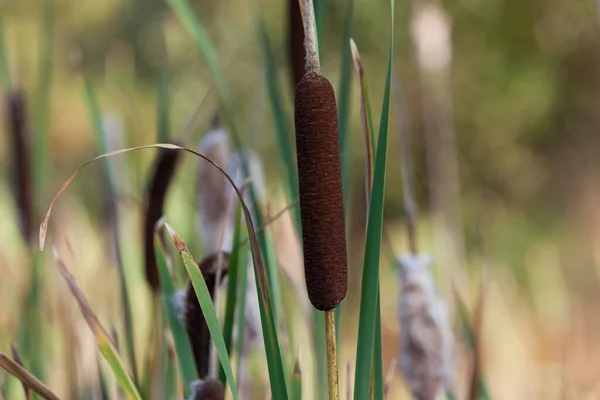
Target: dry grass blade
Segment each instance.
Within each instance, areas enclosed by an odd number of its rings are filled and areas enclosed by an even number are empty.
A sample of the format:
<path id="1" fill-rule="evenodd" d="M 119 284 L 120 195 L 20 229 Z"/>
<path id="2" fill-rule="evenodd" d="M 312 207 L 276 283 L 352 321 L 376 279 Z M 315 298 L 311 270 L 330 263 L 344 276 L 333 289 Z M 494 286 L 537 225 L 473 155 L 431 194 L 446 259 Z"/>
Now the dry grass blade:
<path id="1" fill-rule="evenodd" d="M 182 150 L 195 155 L 207 161 L 222 172 L 232 186 L 239 199 L 243 200 L 243 196 L 231 177 L 227 174 L 223 168 L 215 163 L 207 157 L 193 150 L 173 144 L 162 143 L 117 150 L 102 154 L 91 159 L 78 167 L 63 183 L 54 196 L 48 208 L 40 225 L 39 234 L 39 245 L 40 251 L 43 251 L 47 234 L 48 224 L 52 211 L 54 205 L 60 196 L 68 187 L 73 180 L 85 167 L 94 162 L 103 159 L 135 151 L 146 149 L 160 148 L 167 149 Z M 247 224 L 251 246 L 257 251 L 253 251 L 259 274 L 258 278 L 261 289 L 261 295 L 266 303 L 266 294 L 268 290 L 266 272 L 260 251 L 259 250 L 259 245 L 251 214 L 245 202 L 242 201 L 242 207 Z"/>
<path id="2" fill-rule="evenodd" d="M 396 124 L 399 136 L 402 184 L 404 208 L 405 208 L 409 247 L 410 251 L 415 255 L 418 251 L 417 233 L 418 213 L 418 206 L 414 195 L 413 172 L 410 134 L 404 123 L 404 110 L 402 104 L 402 93 L 400 83 L 400 79 L 396 71 L 394 82 L 394 95 L 396 110 Z"/>
<path id="3" fill-rule="evenodd" d="M 26 386 L 39 395 L 48 400 L 61 400 L 56 395 L 34 376 L 24 368 L 4 354 L 0 353 L 0 366 L 9 373 L 21 381 Z"/>
<path id="4" fill-rule="evenodd" d="M 83 316 L 95 337 L 99 348 L 112 370 L 120 386 L 128 400 L 142 400 L 130 376 L 126 373 L 115 346 L 106 330 L 101 325 L 76 281 L 59 257 L 58 251 L 54 246 L 53 251 L 53 255 L 59 270 L 76 300 Z"/>
<path id="5" fill-rule="evenodd" d="M 357 47 L 352 37 L 350 40 L 350 46 L 355 70 L 358 76 L 361 89 L 361 120 L 365 137 L 365 145 L 367 153 L 366 168 L 366 193 L 367 205 L 369 202 L 372 183 L 373 163 L 373 142 L 372 137 L 373 133 L 370 124 L 369 118 L 367 114 L 367 107 L 366 86 L 363 67 Z"/>
<path id="6" fill-rule="evenodd" d="M 13 356 L 14 361 L 19 365 L 24 368 L 24 365 L 20 356 L 19 352 L 15 346 L 11 344 L 11 352 Z M 26 399 L 30 400 L 30 392 L 28 386 L 23 382 L 22 382 L 25 395 Z"/>

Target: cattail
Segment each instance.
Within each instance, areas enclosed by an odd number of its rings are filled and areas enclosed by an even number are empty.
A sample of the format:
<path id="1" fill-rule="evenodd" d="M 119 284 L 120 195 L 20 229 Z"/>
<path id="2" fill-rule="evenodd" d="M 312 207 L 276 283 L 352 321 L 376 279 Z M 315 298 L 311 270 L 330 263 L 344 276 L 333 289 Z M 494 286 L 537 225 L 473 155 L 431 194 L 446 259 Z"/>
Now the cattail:
<path id="1" fill-rule="evenodd" d="M 307 72 L 297 85 L 295 97 L 295 121 L 297 156 L 305 274 L 308 295 L 314 307 L 320 310 L 329 310 L 335 308 L 345 297 L 347 289 L 347 263 L 346 244 L 337 113 L 335 96 L 331 83 L 320 73 L 316 52 L 312 12 L 303 12 L 306 37 L 305 41 L 307 57 L 306 68 Z"/>
<path id="2" fill-rule="evenodd" d="M 194 289 L 190 281 L 187 287 L 185 295 L 183 310 L 183 317 L 186 328 L 192 347 L 193 354 L 199 378 L 204 378 L 209 375 L 210 365 L 210 351 L 211 346 L 210 333 L 204 317 Z M 212 299 L 214 298 L 217 282 L 217 276 L 220 270 L 223 277 L 227 274 L 228 266 L 229 253 L 213 253 L 205 258 L 199 265 L 201 271 Z"/>
<path id="3" fill-rule="evenodd" d="M 154 243 L 155 225 L 159 219 L 163 216 L 163 209 L 166 192 L 175 172 L 180 153 L 176 150 L 166 149 L 161 149 L 157 157 L 153 174 L 148 187 L 146 201 L 146 213 L 144 219 L 144 237 L 146 278 L 151 288 L 156 292 L 160 287 L 160 283 L 156 261 Z"/>
<path id="4" fill-rule="evenodd" d="M 192 390 L 192 394 L 188 400 L 225 400 L 225 391 L 223 385 L 220 381 L 210 378 L 199 380 L 193 382 L 191 386 Z"/>
<path id="5" fill-rule="evenodd" d="M 17 205 L 19 215 L 21 232 L 23 237 L 28 241 L 31 239 L 34 231 L 33 226 L 33 208 L 30 152 L 30 142 L 26 99 L 22 90 L 15 90 L 8 95 L 7 104 L 8 127 L 12 137 L 13 145 L 15 180 L 15 198 Z"/>
<path id="6" fill-rule="evenodd" d="M 419 255 L 409 254 L 401 257 L 397 260 L 400 268 L 401 294 L 399 315 L 401 327 L 400 344 L 400 366 L 406 382 L 415 399 L 420 400 L 434 400 L 442 389 L 451 385 L 452 376 L 453 344 L 453 337 L 446 303 L 437 293 L 429 268 L 431 257 L 425 254 Z"/>

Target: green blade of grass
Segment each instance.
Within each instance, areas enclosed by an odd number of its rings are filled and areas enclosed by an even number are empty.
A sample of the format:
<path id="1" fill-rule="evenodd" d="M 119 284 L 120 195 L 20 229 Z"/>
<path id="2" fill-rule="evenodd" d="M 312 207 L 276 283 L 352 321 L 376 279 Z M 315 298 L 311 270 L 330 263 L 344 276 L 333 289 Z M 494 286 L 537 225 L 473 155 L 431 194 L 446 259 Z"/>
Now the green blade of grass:
<path id="1" fill-rule="evenodd" d="M 223 368 L 234 399 L 238 399 L 237 388 L 233 377 L 233 373 L 229 357 L 223 336 L 217 316 L 209 291 L 203 276 L 197 264 L 183 241 L 169 225 L 165 225 L 175 244 L 182 258 L 200 305 L 203 314 L 215 346 L 217 354 Z"/>
<path id="2" fill-rule="evenodd" d="M 4 90 L 7 91 L 11 89 L 11 71 L 10 71 L 5 42 L 5 37 L 4 33 L 5 31 L 4 24 L 4 20 L 3 16 L 0 16 L 0 75 L 4 86 Z"/>
<path id="3" fill-rule="evenodd" d="M 227 180 L 232 187 L 241 204 L 243 211 L 249 238 L 249 242 L 253 258 L 253 263 L 256 280 L 262 329 L 270 381 L 273 398 L 282 399 L 288 399 L 287 383 L 285 378 L 284 367 L 273 309 L 273 301 L 268 283 L 268 279 L 251 213 L 244 200 L 243 195 L 230 176 L 219 166 L 209 158 L 191 149 L 172 144 L 162 143 L 118 150 L 96 156 L 78 167 L 63 183 L 53 197 L 41 222 L 39 232 L 39 249 L 43 251 L 48 231 L 48 225 L 54 205 L 60 196 L 68 187 L 77 175 L 87 166 L 99 160 L 135 151 L 158 148 L 180 150 L 185 151 L 203 159 L 219 170 Z"/>
<path id="4" fill-rule="evenodd" d="M 108 334 L 101 325 L 76 281 L 67 269 L 59 257 L 56 249 L 53 249 L 54 256 L 61 275 L 65 281 L 76 300 L 83 316 L 95 337 L 98 347 L 111 368 L 121 389 L 128 400 L 140 400 L 142 399 L 132 379 L 126 371 L 121 361 L 117 351 Z"/>
<path id="5" fill-rule="evenodd" d="M 0 353 L 0 367 L 19 380 L 27 387 L 47 400 L 60 400 L 57 396 L 33 375 L 17 363 L 4 354 Z"/>
<path id="6" fill-rule="evenodd" d="M 239 280 L 239 298 L 237 316 L 237 334 L 236 353 L 237 357 L 236 376 L 241 376 L 242 354 L 243 356 L 245 324 L 246 318 L 245 316 L 247 292 L 248 253 L 245 249 L 239 254 L 238 267 L 240 275 Z M 247 231 L 243 229 L 240 233 L 240 240 L 244 241 L 248 239 Z"/>
<path id="7" fill-rule="evenodd" d="M 34 176 L 35 192 L 39 198 L 43 198 L 45 191 L 45 186 L 49 171 L 48 166 L 47 153 L 49 140 L 48 134 L 50 111 L 51 86 L 53 71 L 52 53 L 53 55 L 54 18 L 52 2 L 48 1 L 44 1 L 40 9 L 43 10 L 43 26 L 41 34 L 38 85 L 36 93 L 35 108 L 34 133 Z"/>
<path id="8" fill-rule="evenodd" d="M 229 276 L 226 299 L 225 318 L 223 326 L 223 333 L 226 350 L 231 355 L 234 320 L 235 320 L 235 308 L 237 303 L 238 283 L 240 266 L 239 262 L 240 258 L 240 246 L 235 245 L 231 251 L 229 260 L 228 273 Z M 240 238 L 242 211 L 240 206 L 236 212 L 233 242 L 235 244 L 239 243 Z M 226 378 L 224 369 L 220 365 L 219 372 L 219 380 L 225 385 Z M 241 353 L 237 353 L 238 357 Z"/>
<path id="9" fill-rule="evenodd" d="M 276 76 L 276 70 L 273 51 L 267 34 L 264 22 L 261 16 L 257 16 L 263 58 L 265 73 L 269 96 L 272 108 L 273 117 L 277 135 L 277 141 L 281 160 L 284 165 L 286 173 L 286 180 L 288 187 L 289 200 L 294 201 L 299 198 L 297 176 L 294 153 L 295 154 L 289 132 L 290 131 L 286 116 L 282 106 L 283 102 L 280 94 L 281 92 Z M 300 220 L 299 207 L 294 207 L 294 221 L 298 231 L 300 227 Z"/>
<path id="10" fill-rule="evenodd" d="M 169 73 L 166 67 L 161 67 L 158 75 L 157 82 L 157 136 L 159 142 L 168 142 L 170 128 L 169 127 Z"/>
<path id="11" fill-rule="evenodd" d="M 337 95 L 338 103 L 338 115 L 340 150 L 341 156 L 342 178 L 344 205 L 345 209 L 347 208 L 349 188 L 349 160 L 347 155 L 349 122 L 349 109 L 351 73 L 351 57 L 350 50 L 347 45 L 352 34 L 354 13 L 354 0 L 349 0 L 348 7 L 346 13 L 342 38 L 342 52 L 340 72 L 340 78 Z"/>
<path id="12" fill-rule="evenodd" d="M 122 306 L 124 314 L 125 338 L 129 361 L 132 369 L 134 380 L 139 387 L 139 376 L 137 366 L 135 351 L 135 344 L 133 334 L 132 316 L 131 303 L 129 297 L 126 277 L 121 258 L 120 245 L 118 234 L 118 228 L 114 226 L 113 238 L 117 252 L 117 259 L 120 284 L 120 293 Z M 93 84 L 85 72 L 82 77 L 83 83 L 84 99 L 87 107 L 97 148 L 101 153 L 106 153 L 108 149 L 102 125 L 100 108 L 96 96 Z M 114 169 L 114 165 L 109 163 L 108 160 L 104 160 L 103 169 L 107 178 L 107 187 L 113 221 L 116 225 L 116 206 L 115 201 L 116 195 L 115 191 L 116 173 Z"/>
<path id="13" fill-rule="evenodd" d="M 315 15 L 316 35 L 320 41 L 324 40 L 324 33 L 323 28 L 325 16 L 325 0 L 313 0 L 313 6 Z"/>
<path id="14" fill-rule="evenodd" d="M 160 285 L 162 293 L 162 298 L 167 317 L 169 327 L 172 334 L 176 353 L 184 388 L 184 395 L 189 396 L 192 382 L 197 379 L 198 376 L 192 355 L 191 345 L 186 330 L 178 316 L 178 311 L 174 299 L 176 292 L 175 287 L 167 266 L 164 250 L 159 237 L 155 234 L 155 252 L 160 280 Z"/>
<path id="15" fill-rule="evenodd" d="M 361 92 L 361 117 L 365 139 L 366 159 L 366 196 L 367 214 L 369 211 L 372 186 L 374 165 L 373 155 L 375 144 L 370 106 L 365 76 L 358 50 L 354 41 L 350 38 L 350 46 L 355 69 L 358 76 Z M 378 285 L 377 292 L 376 319 L 374 344 L 373 351 L 373 399 L 378 400 L 383 400 L 384 396 L 384 387 L 382 357 L 382 343 L 380 297 L 380 288 Z"/>
<path id="16" fill-rule="evenodd" d="M 383 215 L 385 188 L 387 149 L 387 142 L 389 118 L 391 78 L 391 70 L 393 55 L 394 7 L 394 0 L 391 0 L 391 32 L 389 54 L 381 116 L 375 162 L 373 185 L 371 192 L 368 218 L 362 281 L 356 363 L 354 396 L 355 400 L 369 399 L 371 380 L 371 368 L 373 364 L 373 353 L 375 342 L 379 283 L 379 270 L 383 225 Z"/>
<path id="17" fill-rule="evenodd" d="M 215 50 L 209 38 L 187 0 L 167 0 L 169 5 L 182 22 L 191 35 L 203 55 L 208 68 L 212 76 L 225 108 L 228 119 L 231 126 L 232 139 L 236 148 L 241 149 L 241 142 L 239 130 L 236 121 L 235 112 L 228 87 L 217 59 Z M 260 249 L 265 258 L 264 263 L 270 283 L 276 307 L 281 304 L 278 279 L 278 272 L 276 267 L 274 253 L 271 248 L 267 233 L 262 231 L 257 234 Z M 252 213 L 258 226 L 264 226 L 265 221 L 254 185 L 251 181 L 249 188 L 249 194 L 253 208 Z M 242 156 L 242 169 L 245 176 L 250 176 L 247 161 Z M 274 313 L 278 322 L 279 313 Z M 280 348 L 277 352 L 282 353 Z M 277 340 L 276 345 L 280 346 Z"/>
<path id="18" fill-rule="evenodd" d="M 297 359 L 296 361 L 292 376 L 292 400 L 302 400 L 302 375 L 299 362 Z"/>
<path id="19" fill-rule="evenodd" d="M 463 333 L 463 340 L 471 351 L 475 351 L 476 347 L 476 335 L 473 331 L 469 315 L 468 309 L 465 303 L 455 290 L 454 293 L 455 300 L 457 307 L 458 315 L 461 329 Z M 486 381 L 479 376 L 479 394 L 483 400 L 491 400 L 491 396 Z"/>

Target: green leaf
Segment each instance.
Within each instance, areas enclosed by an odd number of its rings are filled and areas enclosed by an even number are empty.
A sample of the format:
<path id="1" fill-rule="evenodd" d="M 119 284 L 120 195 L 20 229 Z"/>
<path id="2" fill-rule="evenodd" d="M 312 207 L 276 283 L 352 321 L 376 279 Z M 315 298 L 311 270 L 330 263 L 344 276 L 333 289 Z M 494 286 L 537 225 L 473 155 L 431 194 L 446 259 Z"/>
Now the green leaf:
<path id="1" fill-rule="evenodd" d="M 238 399 L 237 388 L 233 377 L 233 373 L 226 346 L 211 296 L 203 276 L 197 264 L 193 258 L 186 245 L 173 229 L 167 224 L 165 224 L 182 258 L 200 305 L 203 314 L 215 346 L 217 354 L 225 373 L 234 399 Z"/>
<path id="2" fill-rule="evenodd" d="M 354 398 L 356 400 L 369 400 L 371 369 L 373 362 L 373 353 L 377 316 L 379 277 L 383 223 L 383 216 L 386 172 L 387 146 L 390 101 L 391 73 L 393 53 L 394 1 L 391 0 L 391 36 L 384 93 L 375 162 L 374 176 L 368 218 L 362 279 L 356 364 Z"/>
<path id="3" fill-rule="evenodd" d="M 236 115 L 230 93 L 218 62 L 214 48 L 202 25 L 195 15 L 193 10 L 186 0 L 167 0 L 168 3 L 190 33 L 203 55 L 208 68 L 212 76 L 225 108 L 229 122 L 231 126 L 232 138 L 236 148 L 242 149 L 240 134 L 236 120 Z M 277 309 L 281 303 L 279 288 L 278 276 L 273 249 L 267 234 L 264 230 L 257 234 L 260 249 L 265 258 L 264 262 L 274 299 L 276 320 L 279 320 Z M 264 226 L 265 220 L 253 182 L 251 182 L 248 189 L 253 209 L 252 213 L 256 221 L 257 226 Z M 247 161 L 242 156 L 242 169 L 245 176 L 250 176 Z M 282 354 L 278 339 L 272 344 L 277 345 L 277 352 Z M 272 349 L 266 348 L 267 354 L 272 353 Z M 274 328 L 277 332 L 277 323 Z"/>
<path id="4" fill-rule="evenodd" d="M 167 314 L 168 324 L 172 334 L 176 353 L 184 388 L 184 393 L 187 397 L 190 393 L 192 383 L 198 376 L 192 355 L 192 351 L 188 335 L 178 315 L 178 310 L 175 303 L 176 290 L 166 262 L 165 253 L 158 235 L 155 235 L 155 253 L 161 286 L 163 304 Z"/>
<path id="5" fill-rule="evenodd" d="M 236 351 L 237 357 L 236 376 L 241 376 L 241 370 L 244 340 L 245 325 L 246 317 L 245 319 L 247 285 L 248 261 L 248 252 L 245 248 L 238 250 L 239 258 L 238 262 L 239 280 L 238 288 L 239 292 L 239 299 L 237 307 L 238 308 L 237 315 L 237 336 Z M 246 230 L 241 230 L 240 235 L 240 240 L 246 240 L 248 235 Z M 240 220 L 240 224 L 244 223 Z M 240 241 L 236 242 L 233 243 L 240 243 Z"/>
<path id="6" fill-rule="evenodd" d="M 353 29 L 354 7 L 354 0 L 349 0 L 349 2 L 344 22 L 344 28 L 342 38 L 342 52 L 340 72 L 340 81 L 337 95 L 338 103 L 338 113 L 339 135 L 341 159 L 342 171 L 342 179 L 344 203 L 345 210 L 348 205 L 349 181 L 349 168 L 350 160 L 347 153 L 348 149 L 348 142 L 350 97 L 351 69 L 351 55 L 348 45 Z"/>
<path id="7" fill-rule="evenodd" d="M 11 89 L 11 73 L 9 65 L 5 43 L 5 38 L 4 31 L 5 33 L 4 24 L 4 20 L 3 16 L 0 16 L 0 75 L 4 86 L 4 90 L 7 91 Z"/>
<path id="8" fill-rule="evenodd" d="M 273 115 L 277 136 L 277 140 L 280 158 L 285 168 L 289 199 L 291 201 L 296 201 L 299 197 L 296 166 L 294 154 L 295 154 L 290 136 L 290 128 L 287 122 L 287 118 L 283 110 L 281 92 L 277 78 L 274 54 L 270 43 L 262 17 L 257 16 L 261 46 L 264 64 L 265 74 Z M 300 220 L 299 207 L 294 207 L 294 221 L 298 231 L 300 227 Z"/>
<path id="9" fill-rule="evenodd" d="M 135 344 L 133 335 L 132 312 L 128 291 L 127 282 L 121 259 L 117 259 L 120 284 L 120 294 L 123 311 L 125 331 L 126 348 L 128 353 L 129 362 L 132 369 L 134 379 L 137 385 L 139 377 L 135 353 Z M 108 150 L 102 125 L 100 108 L 95 93 L 94 87 L 88 76 L 83 74 L 83 85 L 84 97 L 91 123 L 97 149 L 105 154 Z M 108 160 L 104 160 L 103 169 L 106 175 L 108 182 L 107 187 L 109 199 L 116 199 L 115 191 L 116 173 L 114 165 L 109 163 Z M 110 206 L 116 220 L 116 208 L 114 202 Z M 118 229 L 114 233 L 117 246 L 119 246 Z M 120 251 L 117 252 L 121 256 Z"/>
<path id="10" fill-rule="evenodd" d="M 121 389 L 128 400 L 140 400 L 142 399 L 133 381 L 126 371 L 121 361 L 117 351 L 108 334 L 102 326 L 94 313 L 74 278 L 66 268 L 58 255 L 58 252 L 54 249 L 55 260 L 61 274 L 78 303 L 80 310 L 96 339 L 97 344 L 102 354 L 108 363 L 114 374 Z"/>
<path id="11" fill-rule="evenodd" d="M 302 400 L 302 374 L 300 368 L 299 361 L 296 361 L 292 376 L 292 400 Z"/>
<path id="12" fill-rule="evenodd" d="M 233 330 L 237 300 L 238 284 L 240 266 L 239 262 L 240 258 L 240 246 L 235 245 L 232 250 L 229 258 L 228 275 L 229 275 L 226 299 L 225 316 L 223 327 L 223 334 L 226 348 L 228 353 L 231 354 L 232 345 Z M 241 207 L 239 205 L 236 214 L 233 242 L 235 244 L 239 243 L 241 227 L 241 216 L 242 212 Z M 219 379 L 224 385 L 226 380 L 225 372 L 222 365 L 219 370 Z M 237 353 L 239 358 L 240 353 Z"/>

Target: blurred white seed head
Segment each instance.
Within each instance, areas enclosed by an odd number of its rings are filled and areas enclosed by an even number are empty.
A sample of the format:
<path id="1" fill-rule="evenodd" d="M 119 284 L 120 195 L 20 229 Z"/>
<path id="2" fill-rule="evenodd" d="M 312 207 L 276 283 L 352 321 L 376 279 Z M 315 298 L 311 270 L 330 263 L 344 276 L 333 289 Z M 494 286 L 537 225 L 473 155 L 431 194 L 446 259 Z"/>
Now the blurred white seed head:
<path id="1" fill-rule="evenodd" d="M 231 251 L 233 231 L 229 207 L 231 203 L 233 191 L 223 174 L 207 162 L 203 161 L 198 164 L 197 191 L 198 223 L 205 249 L 209 253 L 220 251 Z M 199 152 L 209 158 L 222 168 L 226 170 L 229 157 L 229 141 L 227 131 L 221 128 L 216 128 L 209 131 L 202 139 L 199 144 Z"/>
<path id="2" fill-rule="evenodd" d="M 411 35 L 416 48 L 418 62 L 422 68 L 433 70 L 440 70 L 448 67 L 451 61 L 452 54 L 451 33 L 451 25 L 450 20 L 447 15 L 440 6 L 429 2 L 424 2 L 416 4 L 411 24 Z"/>
<path id="3" fill-rule="evenodd" d="M 451 388 L 453 376 L 453 353 L 454 341 L 449 319 L 447 304 L 437 293 L 429 268 L 433 258 L 426 254 L 418 255 L 406 254 L 399 257 L 397 261 L 400 270 L 399 274 L 401 286 L 401 293 L 399 307 L 400 331 L 400 367 L 406 382 L 413 396 L 419 400 L 434 400 L 442 388 Z"/>

